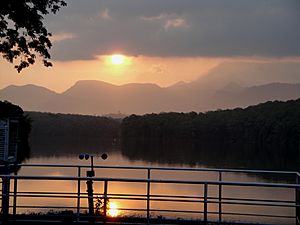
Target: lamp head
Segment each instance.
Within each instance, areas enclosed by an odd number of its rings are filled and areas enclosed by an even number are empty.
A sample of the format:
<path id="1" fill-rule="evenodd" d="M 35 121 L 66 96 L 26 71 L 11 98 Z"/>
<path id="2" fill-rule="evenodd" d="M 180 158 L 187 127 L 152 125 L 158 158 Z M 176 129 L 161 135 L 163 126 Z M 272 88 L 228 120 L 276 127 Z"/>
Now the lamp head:
<path id="1" fill-rule="evenodd" d="M 79 155 L 79 159 L 82 160 L 83 160 L 85 156 L 86 155 L 82 153 L 80 154 Z"/>
<path id="2" fill-rule="evenodd" d="M 89 159 L 90 155 L 85 153 L 81 153 L 80 155 L 79 153 L 79 159 L 82 160 L 84 159 L 87 160 Z"/>
<path id="3" fill-rule="evenodd" d="M 108 156 L 106 153 L 103 153 L 101 156 L 102 159 L 105 160 L 109 157 Z"/>

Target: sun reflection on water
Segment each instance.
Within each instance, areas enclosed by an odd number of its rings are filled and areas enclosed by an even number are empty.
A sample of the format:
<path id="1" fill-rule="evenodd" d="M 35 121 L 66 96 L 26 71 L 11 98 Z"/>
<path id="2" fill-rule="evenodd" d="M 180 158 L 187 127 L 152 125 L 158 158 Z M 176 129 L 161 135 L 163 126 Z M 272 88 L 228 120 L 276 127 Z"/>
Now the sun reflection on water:
<path id="1" fill-rule="evenodd" d="M 117 203 L 113 202 L 109 203 L 108 211 L 108 215 L 112 217 L 117 217 L 119 214 L 118 206 Z"/>

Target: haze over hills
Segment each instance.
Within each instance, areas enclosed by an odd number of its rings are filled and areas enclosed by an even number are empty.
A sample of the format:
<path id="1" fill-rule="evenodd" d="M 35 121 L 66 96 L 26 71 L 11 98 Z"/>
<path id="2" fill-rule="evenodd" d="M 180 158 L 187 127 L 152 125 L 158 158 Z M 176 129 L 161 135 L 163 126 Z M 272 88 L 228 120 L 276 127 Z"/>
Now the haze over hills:
<path id="1" fill-rule="evenodd" d="M 36 111 L 40 110 L 42 105 L 46 102 L 59 97 L 59 94 L 53 91 L 46 88 L 30 84 L 22 86 L 19 86 L 11 85 L 1 90 L 0 91 L 1 100 L 8 100 L 14 103 L 16 103 L 24 107 L 25 108 L 31 109 L 32 111 Z"/>
<path id="2" fill-rule="evenodd" d="M 300 77 L 298 71 L 300 71 L 299 65 L 290 63 L 276 67 L 276 64 L 246 63 L 226 63 L 214 69 L 207 75 L 189 83 L 181 82 L 166 88 L 162 88 L 155 84 L 147 84 L 133 83 L 119 86 L 100 81 L 90 80 L 78 81 L 71 87 L 62 93 L 56 93 L 46 88 L 33 85 L 17 86 L 8 86 L 0 91 L 0 99 L 10 101 L 21 106 L 24 110 L 31 111 L 39 111 L 69 113 L 90 114 L 103 114 L 120 112 L 126 114 L 141 114 L 155 112 L 159 112 L 178 111 L 182 112 L 193 111 L 205 111 L 219 109 L 224 109 L 238 107 L 243 107 L 271 100 L 283 100 L 296 99 L 300 97 Z M 285 66 L 289 66 L 293 69 L 283 70 Z"/>
<path id="3" fill-rule="evenodd" d="M 175 91 L 171 88 L 163 88 L 150 84 L 134 84 L 119 86 L 109 84 L 99 81 L 79 81 L 72 87 L 65 92 L 58 94 L 47 89 L 33 85 L 19 86 L 10 86 L 1 90 L 0 91 L 1 100 L 7 100 L 20 105 L 26 110 L 68 113 L 91 114 L 104 114 L 114 112 L 130 113 L 142 114 L 151 112 L 184 111 L 206 111 L 220 108 L 221 109 L 237 107 L 243 107 L 254 104 L 271 100 L 281 100 L 296 99 L 300 97 L 300 84 L 295 84 L 273 83 L 265 85 L 246 87 L 241 87 L 236 84 L 232 84 L 225 87 L 212 93 L 201 90 L 189 89 L 188 86 Z"/>
<path id="4" fill-rule="evenodd" d="M 208 75 L 198 79 L 198 83 L 204 85 L 209 88 L 218 89 L 224 87 L 227 83 L 233 82 L 245 87 L 261 85 L 272 83 L 300 83 L 300 64 L 298 63 L 284 62 L 278 63 L 268 62 L 270 63 L 232 62 L 225 62 L 211 70 Z"/>

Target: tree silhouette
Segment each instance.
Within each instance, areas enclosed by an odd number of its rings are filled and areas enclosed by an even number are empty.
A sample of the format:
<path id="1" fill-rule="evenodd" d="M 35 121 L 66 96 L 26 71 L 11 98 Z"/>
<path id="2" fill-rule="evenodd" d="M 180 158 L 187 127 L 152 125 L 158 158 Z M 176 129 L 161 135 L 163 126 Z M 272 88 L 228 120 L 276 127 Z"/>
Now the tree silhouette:
<path id="1" fill-rule="evenodd" d="M 50 59 L 50 55 L 48 51 L 52 45 L 49 39 L 51 35 L 47 30 L 43 22 L 44 16 L 50 13 L 56 14 L 59 9 L 63 6 L 67 6 L 65 0 L 1 0 L 0 15 L 0 52 L 4 58 L 11 63 L 18 59 L 19 61 L 15 67 L 18 72 L 32 64 L 34 64 L 36 59 L 36 55 L 42 57 L 44 65 L 47 67 L 52 66 L 51 62 L 47 61 Z"/>
<path id="2" fill-rule="evenodd" d="M 279 170 L 299 170 L 300 166 L 300 99 L 283 102 L 277 101 L 264 103 L 254 106 L 250 106 L 244 109 L 220 110 L 203 113 L 173 113 L 147 114 L 142 116 L 132 115 L 123 119 L 121 127 L 122 141 L 122 154 L 132 159 L 141 159 L 156 162 L 200 164 L 208 166 L 219 167 L 248 168 Z"/>

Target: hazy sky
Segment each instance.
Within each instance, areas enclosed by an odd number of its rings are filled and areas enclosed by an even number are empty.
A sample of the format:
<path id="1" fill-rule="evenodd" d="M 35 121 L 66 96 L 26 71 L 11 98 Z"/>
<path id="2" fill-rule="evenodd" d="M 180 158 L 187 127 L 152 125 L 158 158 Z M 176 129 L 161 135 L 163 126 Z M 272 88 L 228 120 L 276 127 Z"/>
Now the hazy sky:
<path id="1" fill-rule="evenodd" d="M 49 29 L 53 34 L 53 47 L 51 51 L 54 64 L 52 69 L 45 68 L 38 64 L 20 74 L 15 71 L 12 65 L 7 63 L 3 60 L 0 61 L 0 89 L 10 84 L 21 84 L 32 83 L 49 87 L 60 92 L 73 84 L 76 80 L 85 79 L 92 79 L 101 80 L 117 84 L 132 82 L 151 82 L 166 86 L 182 80 L 191 81 L 204 74 L 224 61 L 279 61 L 297 61 L 300 55 L 300 0 L 295 0 L 67 0 L 68 6 L 64 8 L 56 15 L 51 15 L 46 18 L 46 22 Z M 118 65 L 111 64 L 109 56 L 116 53 L 126 55 L 125 63 Z"/>

